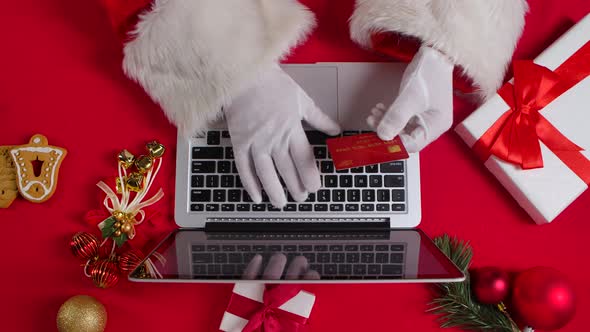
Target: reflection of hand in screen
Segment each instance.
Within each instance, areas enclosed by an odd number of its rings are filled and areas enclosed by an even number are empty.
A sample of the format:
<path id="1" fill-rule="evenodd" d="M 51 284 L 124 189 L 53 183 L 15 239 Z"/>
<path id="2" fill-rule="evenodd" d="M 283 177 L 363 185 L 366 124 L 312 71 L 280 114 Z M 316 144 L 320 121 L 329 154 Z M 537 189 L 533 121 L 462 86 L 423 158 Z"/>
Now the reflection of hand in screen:
<path id="1" fill-rule="evenodd" d="M 301 279 L 306 280 L 319 280 L 320 276 L 318 272 L 314 270 L 310 270 L 307 259 L 303 256 L 296 256 L 289 265 L 285 273 L 285 280 L 297 280 Z M 281 253 L 275 253 L 269 260 L 262 274 L 262 280 L 276 280 L 281 279 L 287 262 L 287 257 Z M 263 257 L 258 254 L 253 257 L 244 271 L 242 277 L 247 280 L 255 280 L 260 276 L 262 268 Z"/>

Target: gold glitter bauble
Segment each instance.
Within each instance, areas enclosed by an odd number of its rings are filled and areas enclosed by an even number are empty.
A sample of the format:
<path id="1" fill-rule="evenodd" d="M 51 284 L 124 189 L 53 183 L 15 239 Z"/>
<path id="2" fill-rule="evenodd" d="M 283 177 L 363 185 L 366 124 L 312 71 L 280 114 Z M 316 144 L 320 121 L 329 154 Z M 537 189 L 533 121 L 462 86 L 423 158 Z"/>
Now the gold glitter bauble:
<path id="1" fill-rule="evenodd" d="M 107 318 L 107 314 L 104 305 L 94 298 L 90 296 L 82 295 L 78 295 L 72 297 L 62 304 L 57 315 L 57 327 L 59 332 L 101 332 L 105 329 Z"/>

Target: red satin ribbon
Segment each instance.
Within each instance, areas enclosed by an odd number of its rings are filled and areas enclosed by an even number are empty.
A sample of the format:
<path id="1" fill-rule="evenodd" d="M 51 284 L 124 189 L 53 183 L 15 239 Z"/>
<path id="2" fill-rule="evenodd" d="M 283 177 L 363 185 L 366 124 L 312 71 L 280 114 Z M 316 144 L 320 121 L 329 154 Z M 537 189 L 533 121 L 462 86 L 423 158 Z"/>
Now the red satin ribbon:
<path id="1" fill-rule="evenodd" d="M 247 332 L 298 332 L 305 331 L 307 318 L 279 309 L 279 307 L 298 294 L 301 290 L 300 286 L 290 285 L 267 285 L 263 297 L 262 303 L 234 293 L 226 311 L 249 321 L 242 331 Z"/>
<path id="2" fill-rule="evenodd" d="M 590 161 L 579 152 L 584 150 L 572 142 L 538 112 L 547 105 L 585 78 L 590 75 L 590 43 L 589 41 L 554 71 L 550 70 L 531 61 L 514 61 L 513 65 L 514 75 L 514 84 L 506 83 L 498 92 L 510 108 L 493 124 L 475 144 L 473 148 L 478 156 L 485 161 L 492 155 L 506 161 L 519 165 L 524 169 L 543 168 L 542 154 L 539 141 L 541 141 L 586 183 L 590 185 Z"/>

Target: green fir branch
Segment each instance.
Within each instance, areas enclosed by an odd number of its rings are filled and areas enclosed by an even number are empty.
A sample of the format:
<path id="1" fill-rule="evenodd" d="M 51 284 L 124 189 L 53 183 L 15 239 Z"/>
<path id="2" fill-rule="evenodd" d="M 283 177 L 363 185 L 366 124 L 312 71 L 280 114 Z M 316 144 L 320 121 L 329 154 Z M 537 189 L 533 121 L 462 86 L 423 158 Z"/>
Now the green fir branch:
<path id="1" fill-rule="evenodd" d="M 520 331 L 513 321 L 506 315 L 500 311 L 497 306 L 478 303 L 473 297 L 470 286 L 470 278 L 468 270 L 473 256 L 472 250 L 469 243 L 445 235 L 434 239 L 435 244 L 443 251 L 443 253 L 453 261 L 457 267 L 465 273 L 466 277 L 465 281 L 457 283 L 445 283 L 437 284 L 438 292 L 438 296 L 430 304 L 431 308 L 427 311 L 439 315 L 438 320 L 442 328 L 455 327 L 466 330 L 479 331 L 519 332 Z"/>

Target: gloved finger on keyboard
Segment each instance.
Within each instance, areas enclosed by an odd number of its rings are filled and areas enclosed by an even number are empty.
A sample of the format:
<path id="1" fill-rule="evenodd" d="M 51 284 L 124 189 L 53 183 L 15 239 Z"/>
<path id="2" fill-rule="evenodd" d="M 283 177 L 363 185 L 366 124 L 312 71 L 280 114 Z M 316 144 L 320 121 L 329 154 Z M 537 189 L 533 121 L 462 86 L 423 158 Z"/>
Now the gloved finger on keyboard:
<path id="1" fill-rule="evenodd" d="M 276 167 L 287 188 L 294 200 L 298 202 L 302 202 L 307 199 L 308 193 L 302 183 L 298 175 L 297 170 L 289 152 L 285 150 L 278 151 L 273 157 L 273 159 Z"/>
<path id="2" fill-rule="evenodd" d="M 341 132 L 341 128 L 339 124 L 318 108 L 312 100 L 306 95 L 305 96 L 309 101 L 309 105 L 304 111 L 303 118 L 309 125 L 318 130 L 323 132 L 328 135 L 333 136 L 337 135 Z"/>
<path id="3" fill-rule="evenodd" d="M 306 190 L 311 193 L 314 193 L 321 188 L 321 180 L 320 173 L 317 167 L 316 160 L 311 146 L 302 128 L 297 128 L 292 135 L 289 145 L 289 150 L 298 172 L 300 178 Z"/>
<path id="4" fill-rule="evenodd" d="M 276 253 L 271 256 L 265 269 L 262 278 L 266 280 L 280 280 L 286 265 L 287 259 L 285 255 L 281 253 Z"/>
<path id="5" fill-rule="evenodd" d="M 238 170 L 241 182 L 245 189 L 248 193 L 253 202 L 258 204 L 262 202 L 261 188 L 260 184 L 254 172 L 255 168 L 249 151 L 241 151 L 237 150 L 239 151 L 235 151 L 234 156 L 237 170 Z"/>
<path id="6" fill-rule="evenodd" d="M 273 161 L 269 155 L 264 153 L 254 153 L 253 157 L 257 175 L 264 189 L 267 194 L 272 205 L 278 208 L 281 208 L 288 203 L 282 186 L 276 171 Z"/>
<path id="7" fill-rule="evenodd" d="M 303 256 L 296 256 L 292 260 L 287 269 L 285 276 L 286 279 L 290 280 L 294 280 L 302 278 L 308 270 L 309 266 L 307 258 Z"/>
<path id="8" fill-rule="evenodd" d="M 263 259 L 261 255 L 257 254 L 250 260 L 250 261 L 244 270 L 242 274 L 242 279 L 249 280 L 253 280 L 257 279 L 260 273 L 262 267 L 262 263 Z"/>

